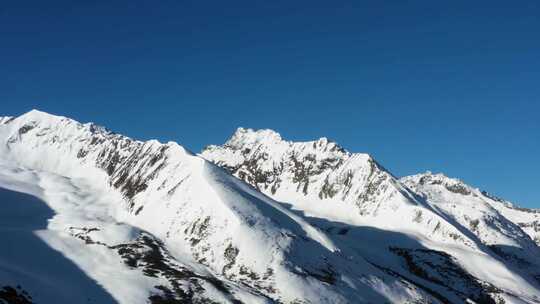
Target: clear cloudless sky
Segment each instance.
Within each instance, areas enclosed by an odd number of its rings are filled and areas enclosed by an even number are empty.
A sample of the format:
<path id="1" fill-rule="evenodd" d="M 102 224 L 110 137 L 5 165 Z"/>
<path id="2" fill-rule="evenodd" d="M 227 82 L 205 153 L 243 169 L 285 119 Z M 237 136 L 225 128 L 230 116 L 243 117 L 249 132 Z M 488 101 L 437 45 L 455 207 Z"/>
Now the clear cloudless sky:
<path id="1" fill-rule="evenodd" d="M 180 1 L 22 1 L 3 1 L 0 10 L 0 115 L 18 115 L 33 108 L 87 122 L 92 121 L 134 138 L 176 141 L 195 152 L 207 145 L 223 143 L 237 127 L 272 128 L 290 140 L 312 140 L 326 135 L 351 151 L 370 153 L 398 177 L 424 171 L 443 172 L 524 206 L 540 208 L 540 1 Z"/>

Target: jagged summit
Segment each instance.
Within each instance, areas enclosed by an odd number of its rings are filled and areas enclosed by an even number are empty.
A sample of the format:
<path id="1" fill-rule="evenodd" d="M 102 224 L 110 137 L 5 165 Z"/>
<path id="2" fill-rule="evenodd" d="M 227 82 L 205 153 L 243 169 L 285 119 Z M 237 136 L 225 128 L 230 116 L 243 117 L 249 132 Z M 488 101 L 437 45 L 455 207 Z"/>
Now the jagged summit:
<path id="1" fill-rule="evenodd" d="M 265 129 L 255 130 L 248 128 L 239 127 L 227 142 L 226 144 L 233 146 L 240 143 L 245 143 L 268 142 L 277 142 L 282 141 L 281 135 L 277 132 L 273 130 L 269 129 Z"/>
<path id="2" fill-rule="evenodd" d="M 411 187 L 415 187 L 415 185 L 422 185 L 426 184 L 437 185 L 441 185 L 445 187 L 450 191 L 464 195 L 468 195 L 474 192 L 480 192 L 479 190 L 468 185 L 461 180 L 456 178 L 449 177 L 442 173 L 433 173 L 430 171 L 425 171 L 427 172 L 401 178 L 400 180 L 406 184 L 410 185 Z"/>
<path id="3" fill-rule="evenodd" d="M 280 149 L 284 146 L 296 145 L 297 146 L 311 146 L 314 150 L 325 151 L 338 151 L 344 154 L 351 154 L 335 142 L 330 140 L 326 137 L 322 137 L 316 140 L 295 142 L 283 139 L 279 133 L 270 129 L 262 129 L 256 130 L 248 128 L 239 127 L 234 133 L 223 145 L 224 146 L 234 149 L 242 149 L 263 146 L 270 148 Z M 217 147 L 213 144 L 205 149 Z"/>
<path id="4" fill-rule="evenodd" d="M 419 173 L 408 176 L 402 177 L 405 179 L 413 179 L 418 180 L 424 178 L 433 179 L 431 180 L 447 181 L 458 182 L 462 182 L 462 181 L 456 178 L 450 177 L 444 173 L 441 172 L 435 173 L 429 170 L 426 171 L 422 173 Z"/>
<path id="5" fill-rule="evenodd" d="M 351 199 L 364 191 L 355 187 L 367 187 L 380 174 L 387 176 L 390 181 L 391 177 L 389 173 L 377 164 L 367 153 L 350 153 L 334 142 L 324 137 L 317 140 L 302 142 L 286 141 L 276 132 L 268 129 L 255 131 L 251 129 L 239 128 L 223 146 L 212 145 L 204 149 L 201 154 L 205 158 L 216 164 L 225 168 L 230 172 L 258 189 L 274 194 L 296 192 L 308 197 L 312 196 L 318 198 L 331 198 L 335 196 L 345 197 L 350 195 Z M 360 200 L 368 199 L 363 196 Z"/>

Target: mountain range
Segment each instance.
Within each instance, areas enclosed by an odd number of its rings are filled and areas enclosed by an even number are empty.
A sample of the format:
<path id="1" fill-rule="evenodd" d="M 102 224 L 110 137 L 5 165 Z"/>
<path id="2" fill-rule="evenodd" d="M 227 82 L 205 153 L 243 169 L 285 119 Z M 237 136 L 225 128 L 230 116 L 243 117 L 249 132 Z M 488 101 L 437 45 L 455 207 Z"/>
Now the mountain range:
<path id="1" fill-rule="evenodd" d="M 239 129 L 222 145 L 210 145 L 196 155 L 174 142 L 138 141 L 93 124 L 33 110 L 18 117 L 0 117 L 0 234 L 2 242 L 0 253 L 0 303 L 247 303 L 317 304 L 321 303 L 540 303 L 540 210 L 522 208 L 454 178 L 429 172 L 398 178 L 368 154 L 350 152 L 326 138 L 305 142 L 289 142 L 272 130 Z"/>

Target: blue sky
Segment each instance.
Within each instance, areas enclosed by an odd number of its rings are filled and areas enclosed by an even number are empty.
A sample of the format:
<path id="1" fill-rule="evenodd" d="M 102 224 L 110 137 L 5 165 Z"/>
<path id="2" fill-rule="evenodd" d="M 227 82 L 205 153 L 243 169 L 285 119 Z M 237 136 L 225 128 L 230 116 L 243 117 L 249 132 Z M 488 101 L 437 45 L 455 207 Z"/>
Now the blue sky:
<path id="1" fill-rule="evenodd" d="M 291 140 L 308 140 L 324 136 L 331 138 L 352 151 L 370 153 L 396 175 L 401 176 L 428 170 L 446 173 L 525 206 L 540 208 L 540 38 L 540 9 L 538 1 L 449 1 L 445 4 L 440 1 L 336 1 L 80 1 L 53 1 L 17 1 L 0 7 L 0 115 L 16 115 L 34 108 L 104 125 L 113 130 L 140 139 L 174 140 L 196 152 L 208 144 L 224 142 L 237 127 L 272 128 Z"/>

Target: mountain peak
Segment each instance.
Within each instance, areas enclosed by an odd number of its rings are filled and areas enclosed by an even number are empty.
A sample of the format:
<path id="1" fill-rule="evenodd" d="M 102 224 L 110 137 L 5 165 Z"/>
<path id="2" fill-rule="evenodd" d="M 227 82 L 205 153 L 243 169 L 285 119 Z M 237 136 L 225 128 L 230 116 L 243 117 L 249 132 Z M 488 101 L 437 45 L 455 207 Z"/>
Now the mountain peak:
<path id="1" fill-rule="evenodd" d="M 223 146 L 228 148 L 239 149 L 247 148 L 251 149 L 256 146 L 263 146 L 270 149 L 284 149 L 291 146 L 301 146 L 310 147 L 310 150 L 327 152 L 328 150 L 346 155 L 350 154 L 346 150 L 336 143 L 326 137 L 322 137 L 316 140 L 306 141 L 291 141 L 283 139 L 279 133 L 270 129 L 260 129 L 256 130 L 248 128 L 239 127 L 231 137 L 226 142 Z"/>
<path id="2" fill-rule="evenodd" d="M 448 190 L 452 192 L 464 195 L 468 195 L 477 190 L 473 187 L 467 184 L 461 180 L 456 178 L 452 178 L 442 173 L 432 173 L 431 171 L 427 171 L 422 173 L 401 178 L 400 180 L 405 184 L 411 188 L 415 189 L 419 186 L 430 185 L 442 185 Z"/>
<path id="3" fill-rule="evenodd" d="M 18 116 L 13 117 L 10 119 L 5 121 L 4 123 L 14 121 L 18 125 L 24 126 L 28 125 L 35 126 L 35 125 L 50 126 L 57 125 L 63 122 L 71 124 L 77 124 L 82 125 L 82 124 L 70 118 L 41 111 L 36 109 L 33 109 L 29 111 Z"/>
<path id="4" fill-rule="evenodd" d="M 222 167 L 232 174 L 268 195 L 284 195 L 293 193 L 298 200 L 319 200 L 326 199 L 350 202 L 351 207 L 361 214 L 374 213 L 386 195 L 399 195 L 398 185 L 394 181 L 394 177 L 375 161 L 370 155 L 362 153 L 350 153 L 326 137 L 322 137 L 316 140 L 299 142 L 283 140 L 279 134 L 271 130 L 257 130 L 239 128 L 233 136 L 222 146 L 209 146 L 201 152 L 201 156 L 217 165 Z M 408 198 L 403 197 L 403 201 L 410 203 Z"/>
<path id="5" fill-rule="evenodd" d="M 17 118 L 21 119 L 38 120 L 43 120 L 58 119 L 65 118 L 65 117 L 52 114 L 42 111 L 35 109 L 33 109 L 29 111 L 17 117 Z"/>
<path id="6" fill-rule="evenodd" d="M 410 179 L 419 180 L 423 179 L 426 180 L 432 180 L 449 181 L 453 181 L 462 182 L 461 180 L 454 178 L 452 178 L 441 172 L 436 173 L 432 173 L 434 172 L 428 170 L 422 173 L 420 173 L 404 177 L 403 178 L 403 179 L 412 180 Z"/>
<path id="7" fill-rule="evenodd" d="M 29 110 L 26 114 L 43 115 L 53 116 L 53 114 L 36 109 L 33 109 Z"/>
<path id="8" fill-rule="evenodd" d="M 239 127 L 231 137 L 226 143 L 226 145 L 231 146 L 239 146 L 248 144 L 263 143 L 277 143 L 282 141 L 280 134 L 275 131 L 270 129 L 266 129 L 254 130 L 250 128 L 245 128 Z"/>

